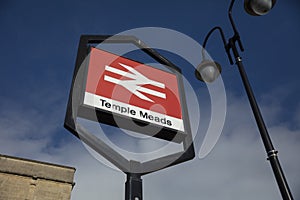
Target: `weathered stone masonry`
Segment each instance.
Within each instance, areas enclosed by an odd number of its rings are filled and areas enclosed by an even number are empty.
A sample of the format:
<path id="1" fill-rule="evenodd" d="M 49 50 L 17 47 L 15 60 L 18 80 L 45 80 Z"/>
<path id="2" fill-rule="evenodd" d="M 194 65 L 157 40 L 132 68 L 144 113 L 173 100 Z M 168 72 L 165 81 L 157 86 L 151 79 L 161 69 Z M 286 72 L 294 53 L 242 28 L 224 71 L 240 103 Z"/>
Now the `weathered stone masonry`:
<path id="1" fill-rule="evenodd" d="M 70 200 L 71 194 L 72 189 L 74 185 L 73 179 L 74 179 L 75 168 L 53 164 L 42 162 L 8 156 L 0 155 L 0 200 Z"/>

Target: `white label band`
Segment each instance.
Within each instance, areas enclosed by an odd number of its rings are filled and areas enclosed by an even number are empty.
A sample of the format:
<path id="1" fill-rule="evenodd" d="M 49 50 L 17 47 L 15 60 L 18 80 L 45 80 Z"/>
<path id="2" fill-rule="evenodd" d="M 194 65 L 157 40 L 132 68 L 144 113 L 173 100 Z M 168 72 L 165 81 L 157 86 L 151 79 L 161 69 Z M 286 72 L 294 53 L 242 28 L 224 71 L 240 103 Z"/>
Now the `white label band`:
<path id="1" fill-rule="evenodd" d="M 147 122 L 169 128 L 184 132 L 184 128 L 183 121 L 182 119 L 177 118 L 163 114 L 135 106 L 129 104 L 114 100 L 94 94 L 87 92 L 85 92 L 84 100 L 84 104 L 90 106 L 115 113 Z"/>

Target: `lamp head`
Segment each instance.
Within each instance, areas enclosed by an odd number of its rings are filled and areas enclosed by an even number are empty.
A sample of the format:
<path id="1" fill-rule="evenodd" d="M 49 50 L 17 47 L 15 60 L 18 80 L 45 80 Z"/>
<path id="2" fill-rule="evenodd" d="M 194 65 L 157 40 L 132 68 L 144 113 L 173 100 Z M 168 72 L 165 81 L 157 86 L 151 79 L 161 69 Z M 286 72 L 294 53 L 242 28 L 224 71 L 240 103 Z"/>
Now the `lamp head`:
<path id="1" fill-rule="evenodd" d="M 196 70 L 195 71 L 196 78 L 201 81 L 208 83 L 210 83 L 217 79 L 221 72 L 221 66 L 217 62 L 208 60 L 203 60 L 198 66 Z"/>
<path id="2" fill-rule="evenodd" d="M 274 6 L 276 2 L 276 0 L 245 0 L 244 3 L 244 8 L 248 14 L 255 16 L 259 16 L 267 14 Z"/>

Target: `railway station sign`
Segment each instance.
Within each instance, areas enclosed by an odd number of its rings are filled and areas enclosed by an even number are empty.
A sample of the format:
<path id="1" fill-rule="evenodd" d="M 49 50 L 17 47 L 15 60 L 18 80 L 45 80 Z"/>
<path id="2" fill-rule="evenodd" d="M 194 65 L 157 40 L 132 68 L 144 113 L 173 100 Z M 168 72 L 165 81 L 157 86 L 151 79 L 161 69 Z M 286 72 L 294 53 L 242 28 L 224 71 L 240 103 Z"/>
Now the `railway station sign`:
<path id="1" fill-rule="evenodd" d="M 163 130 L 164 135 L 170 134 L 166 130 L 174 133 L 170 136 L 164 137 L 171 139 L 176 132 L 184 133 L 184 126 L 182 116 L 182 111 L 178 84 L 178 80 L 176 74 L 165 71 L 103 50 L 92 47 L 90 50 L 85 91 L 84 92 L 83 107 L 80 111 L 84 111 L 87 107 L 95 109 L 103 115 L 107 114 L 116 115 L 112 117 L 122 117 L 128 120 L 132 119 L 139 123 L 159 127 Z M 96 119 L 102 121 L 100 116 Z M 111 122 L 109 124 L 116 124 Z M 121 123 L 121 125 L 128 123 Z M 139 125 L 132 125 L 134 127 Z M 84 116 L 88 116 L 86 113 Z"/>

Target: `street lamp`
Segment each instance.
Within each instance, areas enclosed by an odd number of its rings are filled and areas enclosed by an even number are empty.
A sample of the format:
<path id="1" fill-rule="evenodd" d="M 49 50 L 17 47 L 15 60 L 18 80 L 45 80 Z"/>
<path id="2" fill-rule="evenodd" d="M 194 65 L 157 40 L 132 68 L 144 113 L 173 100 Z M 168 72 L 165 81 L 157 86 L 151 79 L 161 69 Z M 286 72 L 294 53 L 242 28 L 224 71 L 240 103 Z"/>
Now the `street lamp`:
<path id="1" fill-rule="evenodd" d="M 235 0 L 231 0 L 228 12 L 229 19 L 234 33 L 232 37 L 228 39 L 228 42 L 227 42 L 223 31 L 221 27 L 217 26 L 210 30 L 206 36 L 203 43 L 202 56 L 203 60 L 198 66 L 195 72 L 195 74 L 198 79 L 207 83 L 213 82 L 218 76 L 221 72 L 221 68 L 219 64 L 206 58 L 204 50 L 207 42 L 211 34 L 216 30 L 218 30 L 221 36 L 230 64 L 233 64 L 232 54 L 233 54 L 235 63 L 237 66 L 245 89 L 261 136 L 267 154 L 268 160 L 269 160 L 275 177 L 280 191 L 282 196 L 283 200 L 293 200 L 293 198 L 283 171 L 280 164 L 277 154 L 278 152 L 274 148 L 256 100 L 250 84 L 248 80 L 246 72 L 243 66 L 242 59 L 239 54 L 239 52 L 236 43 L 238 43 L 239 49 L 244 52 L 244 49 L 240 39 L 240 36 L 234 23 L 232 16 L 232 10 Z M 263 15 L 267 13 L 272 9 L 276 2 L 276 0 L 244 0 L 244 7 L 247 13 L 254 16 L 258 16 Z"/>
<path id="2" fill-rule="evenodd" d="M 245 0 L 244 3 L 244 7 L 246 12 L 251 15 L 256 16 L 260 16 L 266 14 L 272 9 L 276 2 L 276 0 Z"/>

